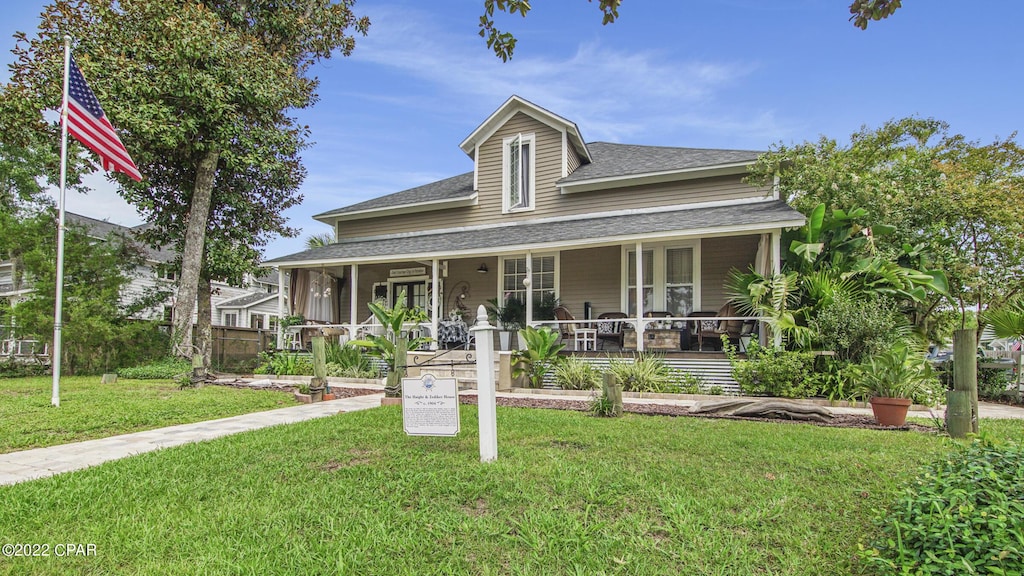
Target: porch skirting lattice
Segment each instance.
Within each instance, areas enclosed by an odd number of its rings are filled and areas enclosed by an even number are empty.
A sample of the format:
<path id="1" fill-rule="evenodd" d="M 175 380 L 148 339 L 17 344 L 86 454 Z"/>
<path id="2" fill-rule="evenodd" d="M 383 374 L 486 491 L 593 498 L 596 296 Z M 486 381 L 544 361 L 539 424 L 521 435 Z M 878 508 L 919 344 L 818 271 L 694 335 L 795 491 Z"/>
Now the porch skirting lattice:
<path id="1" fill-rule="evenodd" d="M 706 359 L 683 357 L 663 357 L 664 363 L 673 369 L 693 374 L 701 379 L 705 391 L 709 388 L 716 386 L 721 387 L 723 393 L 739 395 L 739 384 L 731 377 L 731 366 L 729 360 L 724 358 L 710 358 Z M 581 356 L 579 358 L 601 370 L 607 369 L 610 359 L 605 356 Z M 544 389 L 557 389 L 554 373 L 549 371 L 544 380 Z M 632 358 L 624 357 L 618 360 L 633 362 Z"/>

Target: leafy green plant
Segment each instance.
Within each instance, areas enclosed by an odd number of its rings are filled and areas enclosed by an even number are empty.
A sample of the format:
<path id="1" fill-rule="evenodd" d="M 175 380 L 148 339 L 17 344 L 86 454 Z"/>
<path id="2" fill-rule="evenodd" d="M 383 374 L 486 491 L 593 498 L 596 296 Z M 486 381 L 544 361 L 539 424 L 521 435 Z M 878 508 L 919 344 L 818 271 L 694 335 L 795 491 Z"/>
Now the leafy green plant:
<path id="1" fill-rule="evenodd" d="M 272 374 L 278 377 L 285 375 L 312 375 L 313 371 L 312 360 L 306 355 L 301 355 L 297 353 L 292 353 L 282 352 L 274 354 L 265 354 L 265 361 L 261 366 L 257 368 L 257 373 L 263 373 Z"/>
<path id="2" fill-rule="evenodd" d="M 191 374 L 192 368 L 191 363 L 187 360 L 179 358 L 169 357 L 138 366 L 119 369 L 117 373 L 119 377 L 131 379 L 175 379 L 184 374 Z"/>
<path id="3" fill-rule="evenodd" d="M 513 366 L 512 375 L 515 379 L 526 375 L 532 388 L 538 388 L 542 386 L 544 377 L 560 360 L 559 352 L 567 345 L 558 341 L 561 334 L 547 327 L 536 328 L 528 327 L 519 331 L 520 337 L 526 342 L 526 349 L 512 352 L 512 360 Z"/>
<path id="4" fill-rule="evenodd" d="M 716 385 L 708 388 L 706 393 L 710 395 L 723 395 L 724 391 L 722 387 Z"/>
<path id="5" fill-rule="evenodd" d="M 1014 443 L 999 444 L 982 438 L 927 466 L 889 509 L 877 512 L 873 520 L 880 534 L 868 547 L 861 544 L 860 558 L 883 575 L 925 574 L 1024 574 L 1024 527 L 1020 520 L 1024 515 L 1024 447 Z"/>
<path id="6" fill-rule="evenodd" d="M 390 397 L 398 397 L 400 393 L 401 379 L 406 375 L 405 354 L 408 349 L 415 349 L 431 340 L 424 337 L 410 338 L 405 328 L 406 323 L 417 323 L 425 319 L 425 313 L 417 307 L 409 308 L 405 305 L 405 292 L 403 291 L 397 299 L 396 305 L 392 309 L 373 301 L 367 305 L 375 318 L 385 329 L 385 335 L 366 335 L 365 339 L 350 341 L 350 346 L 364 347 L 370 355 L 380 358 L 387 365 L 388 371 L 387 380 L 385 384 L 385 396 Z M 401 364 L 396 361 L 401 358 Z"/>
<path id="7" fill-rule="evenodd" d="M 622 384 L 624 391 L 656 393 L 670 393 L 678 391 L 677 372 L 666 364 L 663 357 L 653 354 L 638 353 L 631 359 L 612 359 L 609 364 L 609 369 L 618 379 Z"/>
<path id="8" fill-rule="evenodd" d="M 526 322 L 526 305 L 524 300 L 509 294 L 500 304 L 497 298 L 488 300 L 486 306 L 492 319 L 497 321 L 501 330 L 517 331 L 523 328 Z"/>
<path id="9" fill-rule="evenodd" d="M 906 342 L 901 342 L 883 352 L 870 357 L 867 362 L 854 367 L 854 373 L 857 380 L 856 389 L 858 396 L 867 399 L 874 397 L 907 398 L 916 402 L 934 405 L 940 401 L 941 387 L 934 371 L 922 352 Z"/>
<path id="10" fill-rule="evenodd" d="M 589 407 L 590 413 L 598 417 L 611 417 L 615 416 L 614 403 L 604 391 L 596 391 L 590 402 Z"/>
<path id="11" fill-rule="evenodd" d="M 600 373 L 594 365 L 577 356 L 569 356 L 555 366 L 554 373 L 556 383 L 562 390 L 589 390 L 599 387 L 601 378 Z"/>
<path id="12" fill-rule="evenodd" d="M 724 341 L 723 348 L 732 365 L 732 375 L 739 385 L 743 394 L 754 395 L 767 395 L 788 398 L 803 398 L 808 396 L 810 391 L 809 378 L 815 357 L 811 353 L 790 351 L 759 346 L 753 339 L 747 348 L 746 359 L 738 358 L 735 347 Z"/>
<path id="13" fill-rule="evenodd" d="M 701 394 L 704 390 L 704 382 L 702 378 L 692 372 L 680 371 L 676 373 L 678 392 L 686 394 Z"/>
<path id="14" fill-rule="evenodd" d="M 817 334 L 817 342 L 823 349 L 833 351 L 839 360 L 860 363 L 867 357 L 883 351 L 899 340 L 908 337 L 910 333 L 910 326 L 905 317 L 898 310 L 894 301 L 886 297 L 872 298 L 854 298 L 842 295 L 821 307 L 816 316 L 809 321 L 809 327 Z"/>
<path id="15" fill-rule="evenodd" d="M 856 399 L 857 395 L 854 384 L 856 380 L 853 368 L 854 364 L 848 361 L 840 360 L 832 356 L 822 355 L 815 358 L 813 369 L 807 379 L 808 394 L 827 398 L 831 401 L 847 401 Z"/>

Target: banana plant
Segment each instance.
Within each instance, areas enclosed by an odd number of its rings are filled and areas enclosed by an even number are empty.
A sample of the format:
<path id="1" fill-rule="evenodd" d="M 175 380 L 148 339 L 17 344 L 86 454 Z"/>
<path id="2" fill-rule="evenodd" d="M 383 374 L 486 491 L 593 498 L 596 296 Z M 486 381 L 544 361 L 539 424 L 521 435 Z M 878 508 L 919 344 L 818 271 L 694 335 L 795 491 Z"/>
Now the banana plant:
<path id="1" fill-rule="evenodd" d="M 558 342 L 560 333 L 546 327 L 536 328 L 528 327 L 519 331 L 520 336 L 526 344 L 526 349 L 513 352 L 512 357 L 513 369 L 512 374 L 515 379 L 525 375 L 528 377 L 531 387 L 540 388 L 543 384 L 544 377 L 560 360 L 559 352 L 565 348 L 567 344 Z"/>

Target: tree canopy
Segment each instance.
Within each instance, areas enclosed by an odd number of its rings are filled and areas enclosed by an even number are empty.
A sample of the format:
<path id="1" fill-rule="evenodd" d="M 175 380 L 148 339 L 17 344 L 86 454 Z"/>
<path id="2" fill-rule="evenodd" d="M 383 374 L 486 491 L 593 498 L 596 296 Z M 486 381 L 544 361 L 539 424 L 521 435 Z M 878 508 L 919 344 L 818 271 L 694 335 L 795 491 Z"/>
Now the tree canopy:
<path id="1" fill-rule="evenodd" d="M 288 113 L 315 103 L 317 80 L 307 74 L 312 63 L 339 53 L 349 55 L 355 46 L 354 34 L 366 33 L 370 21 L 352 14 L 353 0 L 217 0 L 210 2 L 159 0 L 57 0 L 45 8 L 37 36 L 18 35 L 17 58 L 0 113 L 8 123 L 26 126 L 29 132 L 56 134 L 58 126 L 37 113 L 60 102 L 61 38 L 68 33 L 75 39 L 76 60 L 146 179 L 138 184 L 116 176 L 122 194 L 153 226 L 148 236 L 151 243 L 173 243 L 182 255 L 182 271 L 174 311 L 174 331 L 180 354 L 191 354 L 191 319 L 204 260 L 208 277 L 235 278 L 258 263 L 259 249 L 272 234 L 295 235 L 280 213 L 302 199 L 296 192 L 305 174 L 299 156 L 309 132 Z M 74 170 L 96 168 L 89 157 L 75 153 Z M 217 234 L 217 240 L 207 245 L 207 234 Z"/>
<path id="2" fill-rule="evenodd" d="M 947 302 L 960 310 L 965 321 L 968 308 L 982 311 L 1006 301 L 1024 289 L 1024 149 L 1015 141 L 1016 135 L 984 144 L 951 133 L 945 123 L 932 119 L 908 118 L 888 122 L 876 129 L 865 128 L 852 135 L 847 145 L 827 137 L 791 146 L 777 145 L 759 159 L 752 171 L 751 181 L 764 185 L 772 183 L 777 176 L 780 196 L 808 215 L 820 204 L 848 210 L 867 208 L 862 214 L 864 227 L 884 226 L 888 233 L 875 238 L 873 244 L 880 256 L 921 269 L 942 269 L 948 281 Z M 937 297 L 933 305 L 942 304 Z"/>

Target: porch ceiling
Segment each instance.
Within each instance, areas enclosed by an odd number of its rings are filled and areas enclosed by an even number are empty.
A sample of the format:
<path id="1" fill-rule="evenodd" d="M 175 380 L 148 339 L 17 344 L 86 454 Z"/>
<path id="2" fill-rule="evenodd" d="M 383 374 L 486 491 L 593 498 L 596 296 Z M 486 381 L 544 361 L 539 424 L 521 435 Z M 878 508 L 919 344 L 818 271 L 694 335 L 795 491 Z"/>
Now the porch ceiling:
<path id="1" fill-rule="evenodd" d="M 800 226 L 804 221 L 804 216 L 783 202 L 775 200 L 744 204 L 548 221 L 513 223 L 507 225 L 469 229 L 429 230 L 422 233 L 342 240 L 338 243 L 266 261 L 265 265 L 288 267 L 327 264 L 499 254 L 509 252 L 607 244 L 681 236 L 697 237 L 748 232 L 753 233 L 774 228 Z"/>

